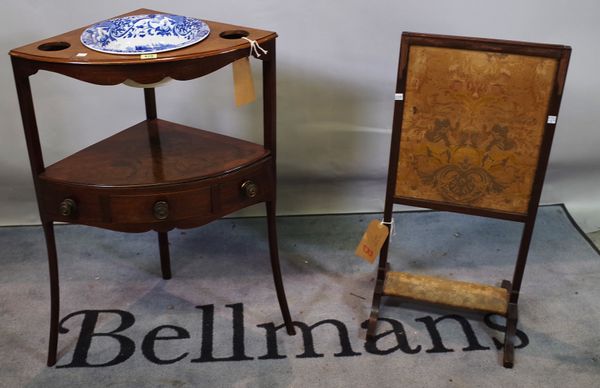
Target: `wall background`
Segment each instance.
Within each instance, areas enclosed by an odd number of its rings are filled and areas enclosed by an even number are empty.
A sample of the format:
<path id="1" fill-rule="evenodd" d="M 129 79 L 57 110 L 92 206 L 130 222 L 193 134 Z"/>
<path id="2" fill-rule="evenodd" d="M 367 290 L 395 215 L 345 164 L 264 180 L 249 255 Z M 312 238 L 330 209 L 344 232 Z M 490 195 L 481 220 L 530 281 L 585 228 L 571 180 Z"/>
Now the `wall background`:
<path id="1" fill-rule="evenodd" d="M 10 49 L 142 7 L 201 18 L 278 31 L 278 112 L 279 214 L 288 214 L 382 211 L 383 207 L 398 52 L 401 31 L 411 31 L 567 44 L 573 48 L 570 66 L 542 201 L 546 203 L 564 202 L 586 232 L 600 229 L 600 130 L 600 78 L 597 71 L 600 60 L 600 51 L 598 47 L 600 3 L 594 0 L 517 1 L 417 0 L 368 2 L 353 0 L 319 2 L 206 0 L 197 2 L 179 0 L 163 1 L 152 0 L 52 1 L 23 0 L 3 4 L 0 52 L 7 53 Z M 124 86 L 100 87 L 41 71 L 31 79 L 46 164 L 56 161 L 70 153 L 142 120 L 144 116 L 142 90 Z M 239 136 L 248 140 L 261 141 L 261 105 L 256 103 L 240 108 L 234 107 L 231 69 L 227 67 L 203 79 L 185 82 L 174 81 L 156 90 L 160 117 L 189 125 Z M 0 225 L 39 223 L 9 57 L 3 54 L 0 64 Z M 242 215 L 263 214 L 262 206 L 245 210 Z M 258 87 L 260 62 L 253 60 L 254 70 Z"/>

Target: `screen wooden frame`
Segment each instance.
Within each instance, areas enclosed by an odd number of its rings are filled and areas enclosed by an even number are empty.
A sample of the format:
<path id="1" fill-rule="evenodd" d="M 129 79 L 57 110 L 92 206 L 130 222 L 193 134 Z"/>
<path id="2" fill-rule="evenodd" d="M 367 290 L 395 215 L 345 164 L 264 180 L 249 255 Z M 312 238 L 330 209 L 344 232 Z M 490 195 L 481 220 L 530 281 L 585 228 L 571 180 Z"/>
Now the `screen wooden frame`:
<path id="1" fill-rule="evenodd" d="M 571 50 L 570 46 L 544 44 L 499 40 L 404 32 L 402 35 L 396 87 L 396 95 L 389 163 L 386 197 L 383 223 L 391 226 L 393 205 L 399 204 L 521 222 L 524 226 L 512 281 L 502 280 L 502 288 L 506 289 L 507 307 L 504 314 L 507 318 L 507 327 L 505 339 L 504 367 L 512 367 L 513 363 L 514 336 L 516 331 L 518 298 L 545 175 L 556 125 L 556 120 L 547 120 L 543 130 L 539 153 L 526 212 L 510 212 L 466 206 L 462 204 L 396 196 L 397 177 L 401 138 L 407 87 L 407 79 L 410 50 L 412 46 L 424 46 L 507 54 L 552 58 L 558 62 L 547 108 L 547 115 L 557 118 L 564 88 Z M 389 244 L 389 239 L 384 242 L 380 255 L 371 313 L 367 333 L 367 339 L 374 340 L 382 295 L 386 295 L 384 290 L 387 274 L 389 270 L 387 261 Z"/>

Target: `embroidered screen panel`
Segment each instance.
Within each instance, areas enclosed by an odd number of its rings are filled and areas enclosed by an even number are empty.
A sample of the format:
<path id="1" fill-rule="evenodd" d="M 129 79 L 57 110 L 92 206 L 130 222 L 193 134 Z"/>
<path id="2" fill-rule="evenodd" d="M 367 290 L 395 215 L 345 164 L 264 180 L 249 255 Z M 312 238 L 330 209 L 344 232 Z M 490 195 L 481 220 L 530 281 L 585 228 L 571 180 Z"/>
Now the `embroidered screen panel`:
<path id="1" fill-rule="evenodd" d="M 395 197 L 435 201 L 473 208 L 523 214 L 527 212 L 552 90 L 558 63 L 556 59 L 543 57 L 413 45 L 409 52 Z"/>

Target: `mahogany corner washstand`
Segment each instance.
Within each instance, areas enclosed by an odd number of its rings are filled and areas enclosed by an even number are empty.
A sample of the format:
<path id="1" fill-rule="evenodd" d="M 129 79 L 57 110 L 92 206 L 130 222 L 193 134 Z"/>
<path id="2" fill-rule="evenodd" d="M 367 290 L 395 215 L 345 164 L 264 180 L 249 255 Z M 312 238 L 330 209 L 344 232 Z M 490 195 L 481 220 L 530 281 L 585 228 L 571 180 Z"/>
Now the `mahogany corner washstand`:
<path id="1" fill-rule="evenodd" d="M 172 229 L 197 227 L 248 206 L 265 201 L 271 266 L 278 300 L 288 334 L 295 334 L 282 283 L 278 254 L 275 213 L 276 189 L 276 33 L 207 21 L 212 33 L 203 41 L 185 48 L 157 54 L 154 58 L 144 59 L 139 55 L 118 55 L 96 52 L 82 45 L 79 38 L 85 27 L 14 49 L 10 52 L 30 162 L 48 253 L 51 293 L 51 317 L 48 360 L 48 366 L 56 364 L 59 314 L 59 286 L 57 256 L 53 226 L 54 222 L 81 224 L 125 232 L 141 232 L 153 230 L 157 232 L 163 279 L 169 279 L 171 275 L 167 232 Z M 97 85 L 116 85 L 129 80 L 147 86 L 165 79 L 188 80 L 206 75 L 250 54 L 250 44 L 242 36 L 258 42 L 269 53 L 262 55 L 264 140 L 262 145 L 158 119 L 154 87 L 144 87 L 146 119 L 135 125 L 48 166 L 44 164 L 36 120 L 29 78 L 40 70 L 54 72 Z M 140 9 L 127 15 L 158 13 L 147 9 Z"/>
<path id="2" fill-rule="evenodd" d="M 386 198 L 383 223 L 391 225 L 394 203 L 521 222 L 524 226 L 512 281 L 503 280 L 500 287 L 407 273 L 390 271 L 387 264 L 388 239 L 382 247 L 367 334 L 368 340 L 374 340 L 382 295 L 501 315 L 507 318 L 503 365 L 512 368 L 517 320 L 517 304 L 567 72 L 571 50 L 569 46 L 413 33 L 403 33 L 398 70 Z"/>

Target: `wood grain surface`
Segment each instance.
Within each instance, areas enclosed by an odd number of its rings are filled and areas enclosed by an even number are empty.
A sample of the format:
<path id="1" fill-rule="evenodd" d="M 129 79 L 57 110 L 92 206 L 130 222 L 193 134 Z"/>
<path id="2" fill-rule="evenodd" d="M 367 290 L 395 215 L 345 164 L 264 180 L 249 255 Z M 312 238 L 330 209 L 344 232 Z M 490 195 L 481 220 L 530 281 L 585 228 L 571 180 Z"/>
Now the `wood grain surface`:
<path id="1" fill-rule="evenodd" d="M 208 37 L 199 43 L 183 48 L 158 54 L 156 59 L 141 59 L 140 55 L 123 55 L 103 53 L 89 49 L 81 43 L 80 38 L 83 31 L 91 25 L 85 26 L 69 32 L 28 44 L 10 51 L 11 56 L 35 61 L 57 63 L 84 64 L 137 64 L 175 61 L 200 58 L 217 55 L 245 47 L 249 47 L 249 43 L 242 39 L 226 39 L 219 36 L 224 31 L 243 29 L 248 32 L 248 38 L 256 40 L 260 43 L 274 38 L 278 35 L 274 32 L 210 21 L 202 19 L 201 15 L 185 15 L 198 17 L 208 24 L 211 31 Z M 39 49 L 40 45 L 53 42 L 65 42 L 70 45 L 67 49 L 55 51 L 44 51 Z M 120 16 L 157 13 L 165 13 L 148 9 L 139 9 Z M 78 54 L 87 54 L 79 57 Z"/>
<path id="2" fill-rule="evenodd" d="M 142 122 L 80 151 L 46 168 L 39 178 L 46 180 L 93 186 L 143 186 L 178 183 L 202 179 L 227 173 L 256 162 L 270 154 L 263 146 L 220 134 L 189 127 L 159 119 Z"/>

